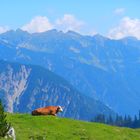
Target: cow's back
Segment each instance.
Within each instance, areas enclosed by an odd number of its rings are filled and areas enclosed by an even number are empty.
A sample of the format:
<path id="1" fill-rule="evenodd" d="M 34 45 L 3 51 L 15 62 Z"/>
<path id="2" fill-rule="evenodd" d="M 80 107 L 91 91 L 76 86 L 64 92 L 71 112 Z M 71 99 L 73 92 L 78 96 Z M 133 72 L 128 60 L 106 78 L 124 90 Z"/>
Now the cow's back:
<path id="1" fill-rule="evenodd" d="M 32 115 L 55 115 L 56 113 L 57 107 L 53 106 L 46 106 L 48 107 L 39 108 L 33 111 L 32 110 Z"/>

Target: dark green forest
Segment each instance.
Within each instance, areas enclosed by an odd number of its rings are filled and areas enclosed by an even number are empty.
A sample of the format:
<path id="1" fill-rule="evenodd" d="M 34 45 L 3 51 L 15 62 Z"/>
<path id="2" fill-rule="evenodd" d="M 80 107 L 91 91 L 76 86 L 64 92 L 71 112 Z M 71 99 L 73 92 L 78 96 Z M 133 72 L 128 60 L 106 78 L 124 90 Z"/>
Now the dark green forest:
<path id="1" fill-rule="evenodd" d="M 129 115 L 122 116 L 120 115 L 116 115 L 116 116 L 114 119 L 110 114 L 109 117 L 107 117 L 103 114 L 99 114 L 96 116 L 95 117 L 92 121 L 91 119 L 91 122 L 95 122 L 102 123 L 115 126 L 123 127 L 136 128 L 140 128 L 140 110 L 139 113 L 133 117 L 132 117 Z"/>

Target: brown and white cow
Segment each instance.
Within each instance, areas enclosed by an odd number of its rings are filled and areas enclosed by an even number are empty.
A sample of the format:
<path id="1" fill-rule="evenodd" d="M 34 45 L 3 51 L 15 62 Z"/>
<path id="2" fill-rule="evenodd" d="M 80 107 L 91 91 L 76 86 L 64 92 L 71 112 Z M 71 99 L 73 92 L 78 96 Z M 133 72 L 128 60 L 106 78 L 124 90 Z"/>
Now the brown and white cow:
<path id="1" fill-rule="evenodd" d="M 61 106 L 49 106 L 45 107 L 36 109 L 33 111 L 32 110 L 32 115 L 50 115 L 57 116 L 55 115 L 59 112 L 62 112 L 63 110 Z"/>

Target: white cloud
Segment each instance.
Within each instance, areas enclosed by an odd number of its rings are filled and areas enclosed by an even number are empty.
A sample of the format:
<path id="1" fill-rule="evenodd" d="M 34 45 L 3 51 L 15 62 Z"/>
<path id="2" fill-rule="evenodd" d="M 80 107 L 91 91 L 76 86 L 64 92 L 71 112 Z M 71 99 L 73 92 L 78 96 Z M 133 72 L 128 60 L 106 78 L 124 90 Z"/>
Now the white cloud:
<path id="1" fill-rule="evenodd" d="M 76 17 L 70 14 L 66 14 L 61 18 L 57 19 L 55 23 L 55 28 L 61 30 L 65 32 L 69 30 L 73 30 L 79 32 L 80 32 L 82 27 L 83 27 L 84 24 L 85 23 L 75 18 Z"/>
<path id="2" fill-rule="evenodd" d="M 30 21 L 31 22 L 27 24 L 22 27 L 21 29 L 27 31 L 31 33 L 38 32 L 44 32 L 53 28 L 53 25 L 50 23 L 48 18 L 44 16 L 38 16 L 34 18 Z"/>
<path id="3" fill-rule="evenodd" d="M 69 14 L 63 14 L 65 15 L 61 18 L 55 19 L 57 20 L 53 23 L 50 23 L 48 18 L 44 16 L 38 16 L 34 18 L 28 23 L 22 27 L 20 28 L 23 30 L 27 31 L 31 33 L 38 32 L 43 32 L 49 30 L 53 28 L 55 28 L 59 30 L 61 30 L 65 32 L 67 32 L 69 30 L 73 30 L 79 32 L 81 31 L 82 27 L 84 24 L 85 23 L 75 18 L 73 15 Z"/>
<path id="4" fill-rule="evenodd" d="M 9 30 L 9 27 L 5 26 L 0 26 L 0 33 L 3 33 Z"/>
<path id="5" fill-rule="evenodd" d="M 124 8 L 118 8 L 114 10 L 114 12 L 116 15 L 120 15 L 124 14 L 125 10 Z"/>
<path id="6" fill-rule="evenodd" d="M 133 19 L 129 17 L 124 17 L 120 22 L 118 26 L 115 27 L 110 30 L 108 36 L 111 38 L 119 39 L 127 36 L 133 36 L 138 38 L 139 40 L 140 38 L 140 19 L 134 18 L 136 19 Z"/>

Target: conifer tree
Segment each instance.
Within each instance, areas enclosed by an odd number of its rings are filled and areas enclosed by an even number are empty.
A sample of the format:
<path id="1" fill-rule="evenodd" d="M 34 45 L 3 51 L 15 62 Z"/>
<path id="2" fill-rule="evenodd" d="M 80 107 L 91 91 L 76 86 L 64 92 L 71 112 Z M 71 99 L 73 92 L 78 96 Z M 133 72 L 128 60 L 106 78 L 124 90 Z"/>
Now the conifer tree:
<path id="1" fill-rule="evenodd" d="M 10 127 L 10 124 L 8 124 L 6 118 L 6 114 L 4 112 L 4 108 L 2 104 L 2 102 L 0 99 L 0 138 L 5 136 L 8 131 Z"/>

